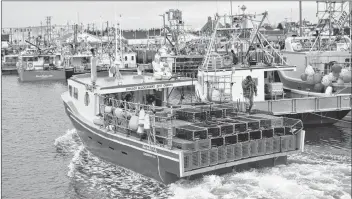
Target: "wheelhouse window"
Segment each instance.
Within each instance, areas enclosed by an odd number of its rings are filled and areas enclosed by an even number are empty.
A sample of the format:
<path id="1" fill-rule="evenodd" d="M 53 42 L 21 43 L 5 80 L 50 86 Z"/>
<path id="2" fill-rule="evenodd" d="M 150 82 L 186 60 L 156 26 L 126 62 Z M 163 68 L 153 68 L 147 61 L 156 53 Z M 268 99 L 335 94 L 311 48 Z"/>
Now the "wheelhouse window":
<path id="1" fill-rule="evenodd" d="M 134 56 L 131 56 L 131 60 L 133 61 L 134 60 Z"/>
<path id="2" fill-rule="evenodd" d="M 125 61 L 127 61 L 127 56 L 125 56 Z"/>
<path id="3" fill-rule="evenodd" d="M 72 98 L 72 87 L 73 86 L 69 85 L 69 93 Z"/>
<path id="4" fill-rule="evenodd" d="M 78 89 L 76 88 L 74 88 L 74 94 L 73 92 L 74 98 L 78 100 Z"/>

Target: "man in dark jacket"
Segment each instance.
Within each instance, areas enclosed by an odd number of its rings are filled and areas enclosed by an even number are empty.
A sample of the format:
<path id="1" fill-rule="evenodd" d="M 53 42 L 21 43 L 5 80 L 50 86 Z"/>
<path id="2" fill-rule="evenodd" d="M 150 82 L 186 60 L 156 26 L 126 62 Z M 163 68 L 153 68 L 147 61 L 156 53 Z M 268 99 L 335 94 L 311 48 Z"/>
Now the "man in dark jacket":
<path id="1" fill-rule="evenodd" d="M 246 109 L 246 113 L 248 113 L 249 114 L 253 105 L 253 103 L 254 93 L 256 97 L 257 95 L 257 90 L 256 83 L 252 80 L 251 76 L 247 76 L 246 79 L 245 79 L 242 81 L 243 95 L 245 99 Z"/>

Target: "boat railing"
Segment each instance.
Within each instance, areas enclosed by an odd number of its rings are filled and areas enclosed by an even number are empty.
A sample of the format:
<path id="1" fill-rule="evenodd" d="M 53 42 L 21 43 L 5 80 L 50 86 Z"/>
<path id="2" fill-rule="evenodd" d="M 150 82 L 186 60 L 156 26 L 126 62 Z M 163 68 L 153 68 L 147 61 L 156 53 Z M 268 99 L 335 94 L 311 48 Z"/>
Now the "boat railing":
<path id="1" fill-rule="evenodd" d="M 149 144 L 158 145 L 165 147 L 171 148 L 172 144 L 172 139 L 173 135 L 172 128 L 172 124 L 174 119 L 173 112 L 172 108 L 165 107 L 162 112 L 154 112 L 158 108 L 152 105 L 129 102 L 123 100 L 119 100 L 109 97 L 99 96 L 100 100 L 100 106 L 99 113 L 104 117 L 104 123 L 103 127 L 105 128 L 112 125 L 112 129 L 115 133 L 117 132 L 124 133 L 128 135 L 135 134 L 137 130 L 132 130 L 129 125 L 129 121 L 131 116 L 133 115 L 137 116 L 139 114 L 138 110 L 144 109 L 146 113 L 150 114 L 150 122 L 152 131 L 150 135 L 155 139 L 148 139 Z M 162 135 L 156 135 L 156 128 L 162 128 L 166 133 Z M 123 111 L 122 116 L 117 116 L 115 112 L 116 108 L 121 108 Z M 112 107 L 110 108 L 106 109 L 107 106 Z"/>
<path id="2" fill-rule="evenodd" d="M 351 96 L 348 94 L 341 94 L 337 96 L 318 97 L 296 98 L 291 99 L 269 100 L 267 101 L 255 102 L 255 106 L 254 108 L 259 110 L 271 112 L 274 114 L 282 114 L 299 113 L 318 112 L 338 110 L 351 110 Z"/>

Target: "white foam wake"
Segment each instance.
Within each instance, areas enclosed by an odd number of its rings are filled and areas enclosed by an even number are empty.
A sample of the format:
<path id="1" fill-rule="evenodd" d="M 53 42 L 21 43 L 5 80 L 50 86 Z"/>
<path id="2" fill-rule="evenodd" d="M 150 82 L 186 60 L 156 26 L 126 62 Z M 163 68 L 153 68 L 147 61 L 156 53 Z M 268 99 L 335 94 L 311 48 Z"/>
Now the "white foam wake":
<path id="1" fill-rule="evenodd" d="M 71 130 L 67 130 L 65 134 L 55 139 L 54 144 L 58 153 L 63 154 L 69 154 L 75 152 L 81 144 L 78 136 L 77 133 L 76 129 L 69 129 Z"/>
<path id="2" fill-rule="evenodd" d="M 245 198 L 302 199 L 320 199 L 351 198 L 351 168 L 350 161 L 340 157 L 335 157 L 331 154 L 326 157 L 307 152 L 305 153 L 289 157 L 289 165 L 280 165 L 272 168 L 256 169 L 249 171 L 237 173 L 233 173 L 221 176 L 210 175 L 196 181 L 191 181 L 183 180 L 169 186 L 169 190 L 174 193 L 172 198 L 177 199 L 216 199 Z"/>

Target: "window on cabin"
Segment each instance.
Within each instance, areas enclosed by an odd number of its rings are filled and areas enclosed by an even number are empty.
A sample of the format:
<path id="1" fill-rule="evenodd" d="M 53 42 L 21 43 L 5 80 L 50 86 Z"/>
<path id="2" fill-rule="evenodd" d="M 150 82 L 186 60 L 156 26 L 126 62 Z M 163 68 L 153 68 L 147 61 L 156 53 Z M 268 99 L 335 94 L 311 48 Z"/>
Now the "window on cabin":
<path id="1" fill-rule="evenodd" d="M 127 56 L 125 56 L 125 61 L 127 61 Z"/>
<path id="2" fill-rule="evenodd" d="M 133 61 L 134 60 L 134 56 L 131 56 L 131 60 Z"/>
<path id="3" fill-rule="evenodd" d="M 74 88 L 74 94 L 73 94 L 75 99 L 79 100 L 78 99 L 78 89 L 76 88 Z"/>
<path id="4" fill-rule="evenodd" d="M 16 57 L 6 57 L 5 61 L 8 62 L 17 62 L 18 58 Z"/>
<path id="5" fill-rule="evenodd" d="M 72 98 L 72 87 L 73 86 L 69 85 L 69 93 Z"/>

